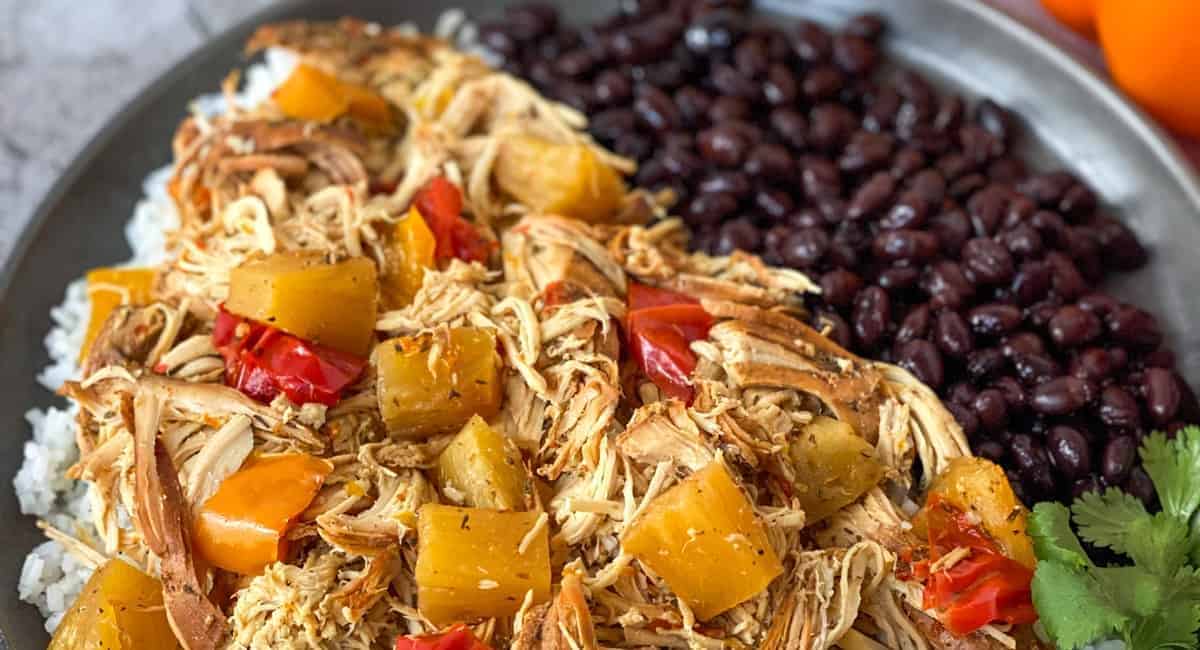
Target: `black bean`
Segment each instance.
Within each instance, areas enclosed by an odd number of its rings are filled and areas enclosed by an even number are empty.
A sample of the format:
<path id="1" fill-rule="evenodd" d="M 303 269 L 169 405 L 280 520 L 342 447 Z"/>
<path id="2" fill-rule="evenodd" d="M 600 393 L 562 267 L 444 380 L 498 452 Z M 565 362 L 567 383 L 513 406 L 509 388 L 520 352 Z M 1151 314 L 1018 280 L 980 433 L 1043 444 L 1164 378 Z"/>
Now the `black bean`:
<path id="1" fill-rule="evenodd" d="M 1072 485 L 1072 498 L 1077 499 L 1085 494 L 1100 491 L 1101 487 L 1100 481 L 1093 475 L 1075 481 Z"/>
<path id="2" fill-rule="evenodd" d="M 925 169 L 912 177 L 908 184 L 910 191 L 921 197 L 930 205 L 940 205 L 944 199 L 946 188 L 945 178 L 935 169 Z"/>
<path id="3" fill-rule="evenodd" d="M 790 107 L 781 107 L 771 111 L 768 120 L 773 130 L 785 143 L 798 150 L 802 149 L 806 146 L 808 122 L 802 113 Z"/>
<path id="4" fill-rule="evenodd" d="M 807 140 L 814 147 L 824 151 L 833 152 L 841 148 L 850 136 L 857 121 L 856 116 L 847 108 L 839 104 L 829 103 L 823 103 L 814 107 L 809 114 L 809 129 Z"/>
<path id="5" fill-rule="evenodd" d="M 1143 310 L 1130 306 L 1123 306 L 1108 315 L 1105 320 L 1108 329 L 1113 338 L 1120 343 L 1147 349 L 1153 349 L 1161 343 L 1162 335 L 1153 316 Z"/>
<path id="6" fill-rule="evenodd" d="M 900 196 L 887 213 L 878 223 L 878 228 L 889 230 L 921 228 L 928 219 L 929 206 L 925 199 L 914 191 L 910 190 Z M 941 244 L 935 233 L 928 233 L 934 237 L 935 247 Z"/>
<path id="7" fill-rule="evenodd" d="M 1109 439 L 1104 448 L 1101 465 L 1101 471 L 1104 479 L 1111 485 L 1121 484 L 1126 478 L 1132 468 L 1136 453 L 1136 444 L 1131 436 L 1117 436 Z"/>
<path id="8" fill-rule="evenodd" d="M 910 266 L 894 266 L 880 272 L 876 279 L 876 283 L 889 292 L 897 292 L 909 290 L 916 285 L 920 276 L 920 272 L 917 268 Z"/>
<path id="9" fill-rule="evenodd" d="M 791 41 L 795 53 L 800 60 L 807 62 L 817 62 L 827 60 L 832 54 L 832 39 L 827 31 L 817 23 L 807 20 L 801 20 L 795 27 Z"/>
<path id="10" fill-rule="evenodd" d="M 661 133 L 677 129 L 682 125 L 682 117 L 671 98 L 658 88 L 644 84 L 637 86 L 637 97 L 634 103 L 634 110 L 641 124 L 654 131 Z"/>
<path id="11" fill-rule="evenodd" d="M 913 340 L 925 338 L 929 331 L 932 320 L 932 312 L 928 304 L 920 304 L 908 311 L 898 328 L 895 337 L 896 343 L 905 343 Z"/>
<path id="12" fill-rule="evenodd" d="M 986 237 L 995 233 L 1005 215 L 1010 202 L 1010 190 L 1003 186 L 993 184 L 985 187 L 971 196 L 967 203 L 967 211 L 971 218 L 974 231 L 977 237 Z"/>
<path id="13" fill-rule="evenodd" d="M 895 180 L 891 175 L 885 172 L 880 172 L 871 176 L 855 193 L 847 207 L 847 216 L 852 219 L 863 219 L 871 216 L 887 203 L 895 186 Z"/>
<path id="14" fill-rule="evenodd" d="M 1050 290 L 1052 283 L 1053 275 L 1049 264 L 1042 261 L 1028 261 L 1021 264 L 1020 268 L 1015 275 L 1010 286 L 1011 294 L 1018 304 L 1025 306 L 1033 304 L 1044 298 Z"/>
<path id="15" fill-rule="evenodd" d="M 795 77 L 786 67 L 780 64 L 771 64 L 767 71 L 765 80 L 762 86 L 762 95 L 770 106 L 784 106 L 792 104 L 796 99 L 799 93 L 798 85 Z"/>
<path id="16" fill-rule="evenodd" d="M 975 436 L 979 428 L 979 422 L 977 417 L 973 411 L 968 407 L 957 403 L 947 403 L 943 405 L 952 415 L 962 429 L 964 434 L 970 438 Z M 1001 455 L 1003 455 L 1003 447 L 1000 445 Z M 985 455 L 977 449 L 978 455 Z"/>
<path id="17" fill-rule="evenodd" d="M 964 266 L 969 275 L 979 282 L 987 284 L 996 284 L 1007 282 L 1014 273 L 1014 266 L 1011 256 L 1007 250 L 992 239 L 981 237 L 977 237 L 966 241 L 962 251 Z"/>
<path id="18" fill-rule="evenodd" d="M 1106 263 L 1110 268 L 1120 271 L 1128 271 L 1137 269 L 1144 265 L 1148 259 L 1147 251 L 1131 230 L 1123 223 L 1110 217 L 1103 216 L 1096 219 L 1093 223 Z"/>
<path id="19" fill-rule="evenodd" d="M 975 450 L 978 455 L 994 462 L 998 463 L 1002 461 L 1006 453 L 1005 447 L 1001 443 L 994 441 L 988 440 L 979 444 Z"/>
<path id="20" fill-rule="evenodd" d="M 1178 382 L 1173 372 L 1164 368 L 1148 368 L 1144 373 L 1143 386 L 1142 390 L 1147 409 L 1154 423 L 1159 426 L 1165 425 L 1176 416 L 1179 411 L 1182 396 Z"/>
<path id="21" fill-rule="evenodd" d="M 1067 426 L 1056 426 L 1051 428 L 1047 436 L 1047 447 L 1055 467 L 1069 480 L 1073 481 L 1087 476 L 1091 471 L 1091 453 L 1089 445 L 1085 437 L 1077 429 Z"/>
<path id="22" fill-rule="evenodd" d="M 812 200 L 816 200 L 828 197 L 835 197 L 841 192 L 841 180 L 837 167 L 826 159 L 810 156 L 803 159 L 800 164 L 802 184 L 806 195 Z"/>
<path id="23" fill-rule="evenodd" d="M 944 380 L 944 364 L 940 353 L 932 343 L 926 340 L 919 339 L 904 343 L 900 347 L 896 360 L 897 364 L 911 372 L 921 382 L 935 389 L 941 385 Z"/>
<path id="24" fill-rule="evenodd" d="M 919 230 L 903 229 L 880 232 L 875 238 L 872 247 L 875 256 L 881 259 L 892 261 L 923 261 L 933 257 L 937 251 L 938 243 L 936 236 L 931 233 Z M 913 268 L 914 281 L 917 274 Z"/>
<path id="25" fill-rule="evenodd" d="M 981 190 L 987 185 L 987 177 L 980 173 L 970 173 L 958 177 L 952 182 L 948 188 L 947 192 L 949 196 L 957 201 L 963 201 L 968 197 Z"/>
<path id="26" fill-rule="evenodd" d="M 1044 456 L 1045 452 L 1029 434 L 1017 434 L 1013 436 L 1009 450 L 1015 464 L 1018 469 L 1024 472 L 1045 461 Z"/>
<path id="27" fill-rule="evenodd" d="M 906 146 L 901 149 L 894 155 L 890 171 L 892 175 L 899 179 L 907 177 L 921 171 L 925 166 L 927 162 L 925 154 L 918 148 L 911 146 Z"/>
<path id="28" fill-rule="evenodd" d="M 703 55 L 731 48 L 742 36 L 746 30 L 746 18 L 737 11 L 723 9 L 699 14 L 687 28 L 684 37 L 687 47 L 695 53 Z"/>
<path id="29" fill-rule="evenodd" d="M 940 307 L 957 308 L 974 294 L 974 289 L 959 265 L 955 262 L 943 260 L 932 264 L 922 277 L 920 286 L 922 290 L 930 296 L 931 303 Z"/>
<path id="30" fill-rule="evenodd" d="M 1082 408 L 1087 402 L 1087 387 L 1084 381 L 1072 376 L 1065 376 L 1047 381 L 1035 387 L 1031 395 L 1030 404 L 1034 410 L 1045 415 L 1057 416 L 1070 414 Z"/>
<path id="31" fill-rule="evenodd" d="M 1021 223 L 1000 235 L 1000 241 L 1014 256 L 1028 258 L 1036 257 L 1043 252 L 1044 246 L 1041 236 L 1038 231 L 1028 224 Z"/>
<path id="32" fill-rule="evenodd" d="M 840 69 L 832 65 L 818 65 L 808 70 L 804 75 L 800 83 L 800 89 L 806 99 L 813 102 L 835 99 L 844 86 L 845 82 L 845 75 Z"/>
<path id="33" fill-rule="evenodd" d="M 871 286 L 862 290 L 856 298 L 852 316 L 853 329 L 858 341 L 866 348 L 871 348 L 878 342 L 886 331 L 891 319 L 891 304 L 888 295 L 881 287 Z"/>
<path id="34" fill-rule="evenodd" d="M 783 190 L 768 188 L 763 188 L 754 193 L 755 205 L 773 220 L 781 221 L 796 207 L 789 193 Z"/>
<path id="35" fill-rule="evenodd" d="M 833 59 L 841 68 L 852 74 L 863 75 L 869 72 L 877 65 L 879 58 L 878 48 L 868 40 L 859 36 L 844 33 L 833 37 Z"/>
<path id="36" fill-rule="evenodd" d="M 1043 206 L 1053 206 L 1057 204 L 1069 188 L 1078 183 L 1074 176 L 1064 171 L 1053 171 L 1034 175 L 1025 180 L 1018 186 L 1018 190 Z"/>
<path id="37" fill-rule="evenodd" d="M 593 87 L 589 84 L 564 80 L 554 84 L 553 91 L 558 100 L 582 112 L 587 112 L 598 106 L 598 101 L 595 96 Z"/>
<path id="38" fill-rule="evenodd" d="M 1138 404 L 1134 397 L 1120 386 L 1110 385 L 1101 390 L 1098 412 L 1100 420 L 1110 427 L 1132 429 L 1140 425 L 1140 412 Z"/>
<path id="39" fill-rule="evenodd" d="M 757 99 L 760 95 L 760 85 L 742 75 L 735 67 L 725 64 L 717 64 L 712 67 L 709 80 L 718 91 L 724 94 L 752 101 Z"/>
<path id="40" fill-rule="evenodd" d="M 785 263 L 794 268 L 810 268 L 818 264 L 829 248 L 829 238 L 825 231 L 817 228 L 809 228 L 796 231 L 784 240 L 780 253 Z"/>
<path id="41" fill-rule="evenodd" d="M 943 353 L 952 358 L 963 358 L 971 352 L 974 346 L 972 336 L 966 322 L 961 315 L 954 311 L 944 310 L 939 313 L 934 326 L 934 339 Z"/>
<path id="42" fill-rule="evenodd" d="M 756 78 L 765 74 L 771 63 L 765 39 L 749 37 L 742 40 L 734 50 L 734 63 L 738 71 L 747 78 Z"/>
<path id="43" fill-rule="evenodd" d="M 952 209 L 936 215 L 930 220 L 930 229 L 938 236 L 943 253 L 948 256 L 958 256 L 963 247 L 971 235 L 971 226 L 967 215 L 960 210 Z"/>
<path id="44" fill-rule="evenodd" d="M 975 113 L 975 120 L 986 130 L 1000 140 L 1007 142 L 1012 140 L 1016 135 L 1018 130 L 1016 117 L 1007 109 L 1002 107 L 992 100 L 985 98 L 977 105 Z"/>
<path id="45" fill-rule="evenodd" d="M 965 381 L 961 381 L 950 385 L 945 392 L 945 396 L 948 401 L 958 404 L 965 405 L 969 405 L 974 399 L 978 393 L 977 388 L 969 382 Z"/>
<path id="46" fill-rule="evenodd" d="M 974 168 L 980 168 L 993 159 L 1004 154 L 1004 143 L 982 127 L 969 125 L 960 128 L 958 136 L 960 146 L 964 156 L 971 162 Z"/>
<path id="47" fill-rule="evenodd" d="M 940 100 L 933 124 L 938 131 L 945 133 L 956 132 L 962 123 L 965 107 L 962 98 L 956 95 L 946 95 Z"/>
<path id="48" fill-rule="evenodd" d="M 979 392 L 971 405 L 973 410 L 979 419 L 980 425 L 984 430 L 993 432 L 998 431 L 1006 427 L 1008 423 L 1008 405 L 1003 393 L 996 389 L 990 388 Z"/>
<path id="49" fill-rule="evenodd" d="M 975 381 L 981 381 L 1003 372 L 1009 362 L 1000 350 L 995 348 L 986 348 L 970 352 L 967 358 L 966 371 Z"/>
<path id="50" fill-rule="evenodd" d="M 510 6 L 505 13 L 511 34 L 520 41 L 531 41 L 547 34 L 555 29 L 558 23 L 558 9 L 552 5 L 531 2 Z"/>
<path id="51" fill-rule="evenodd" d="M 1001 349 L 1006 357 L 1012 358 L 1020 354 L 1041 354 L 1045 353 L 1045 347 L 1043 341 L 1037 334 L 1025 331 L 1012 334 L 1004 338 L 1001 343 Z"/>
<path id="52" fill-rule="evenodd" d="M 1052 271 L 1052 286 L 1055 293 L 1064 300 L 1073 300 L 1087 291 L 1088 285 L 1075 264 L 1067 255 L 1057 251 L 1047 254 L 1046 260 Z"/>
<path id="53" fill-rule="evenodd" d="M 737 201 L 732 195 L 725 193 L 702 193 L 697 195 L 688 203 L 684 212 L 684 217 L 690 224 L 699 225 L 714 225 L 735 211 L 738 205 Z"/>
<path id="54" fill-rule="evenodd" d="M 1011 360 L 1021 382 L 1027 385 L 1037 385 L 1047 381 L 1054 377 L 1060 376 L 1062 372 L 1061 366 L 1052 358 L 1047 355 L 1038 353 L 1021 353 L 1013 356 Z"/>
<path id="55" fill-rule="evenodd" d="M 559 74 L 572 78 L 582 77 L 592 71 L 597 62 L 590 51 L 584 47 L 562 54 L 557 60 L 556 68 Z"/>
<path id="56" fill-rule="evenodd" d="M 797 228 L 813 228 L 822 227 L 827 224 L 823 215 L 819 209 L 812 207 L 806 207 L 795 212 L 787 218 L 788 224 Z"/>
<path id="57" fill-rule="evenodd" d="M 754 147 L 750 152 L 743 166 L 744 171 L 752 177 L 759 177 L 774 181 L 784 181 L 791 180 L 795 173 L 795 163 L 787 148 L 781 145 L 770 143 L 761 143 Z"/>
<path id="58" fill-rule="evenodd" d="M 1027 393 L 1021 384 L 1015 377 L 1009 376 L 1001 376 L 992 381 L 991 387 L 1001 392 L 1005 397 L 1009 410 L 1010 414 L 1018 414 L 1026 410 L 1027 406 Z"/>
<path id="59" fill-rule="evenodd" d="M 1113 358 L 1107 349 L 1099 347 L 1092 347 L 1081 351 L 1072 359 L 1069 369 L 1070 374 L 1079 378 L 1096 382 L 1102 381 L 1112 376 L 1116 369 Z"/>
<path id="60" fill-rule="evenodd" d="M 844 28 L 846 32 L 872 41 L 876 40 L 882 35 L 886 28 L 886 23 L 884 19 L 877 14 L 871 13 L 865 13 L 857 16 L 849 21 Z"/>
<path id="61" fill-rule="evenodd" d="M 747 156 L 749 149 L 749 143 L 738 130 L 731 128 L 729 124 L 721 124 L 700 132 L 697 137 L 697 146 L 702 156 L 707 160 L 717 165 L 725 167 L 733 167 L 740 166 Z"/>
<path id="62" fill-rule="evenodd" d="M 736 120 L 743 120 L 750 117 L 752 110 L 751 104 L 746 99 L 728 95 L 718 95 L 712 102 L 708 112 L 709 121 L 716 125 Z"/>
<path id="63" fill-rule="evenodd" d="M 844 269 L 835 269 L 822 275 L 819 282 L 822 290 L 822 298 L 824 302 L 838 308 L 848 307 L 853 301 L 854 297 L 863 285 L 861 278 L 851 271 Z"/>
<path id="64" fill-rule="evenodd" d="M 700 181 L 697 189 L 702 193 L 726 193 L 739 200 L 749 196 L 753 188 L 748 176 L 742 172 L 730 171 L 717 171 L 709 174 Z"/>
<path id="65" fill-rule="evenodd" d="M 727 255 L 738 249 L 755 252 L 761 247 L 761 232 L 750 220 L 740 218 L 725 222 L 721 227 L 716 245 L 717 255 Z"/>
<path id="66" fill-rule="evenodd" d="M 1000 303 L 989 303 L 972 308 L 968 314 L 968 321 L 973 331 L 982 336 L 997 336 L 1013 331 L 1021 322 L 1021 312 L 1019 308 L 1010 304 Z"/>
<path id="67" fill-rule="evenodd" d="M 1095 194 L 1083 184 L 1075 184 L 1066 191 L 1058 203 L 1057 210 L 1067 218 L 1076 221 L 1092 215 L 1097 207 L 1097 200 Z"/>
<path id="68" fill-rule="evenodd" d="M 1147 472 L 1141 467 L 1133 467 L 1122 487 L 1124 491 L 1139 499 L 1145 507 L 1149 508 L 1153 507 L 1156 495 L 1155 487 Z"/>
<path id="69" fill-rule="evenodd" d="M 1173 369 L 1176 364 L 1176 359 L 1174 354 L 1171 350 L 1164 348 L 1160 348 L 1144 356 L 1141 363 L 1148 368 L 1153 367 L 1169 369 Z"/>
<path id="70" fill-rule="evenodd" d="M 1096 315 L 1073 304 L 1061 307 L 1049 321 L 1048 329 L 1050 337 L 1057 345 L 1064 347 L 1074 347 L 1088 343 L 1100 336 L 1102 332 L 1102 324 Z"/>
<path id="71" fill-rule="evenodd" d="M 853 135 L 840 156 L 838 163 L 841 169 L 850 172 L 861 172 L 876 169 L 884 165 L 890 156 L 894 145 L 894 139 L 890 135 L 865 131 L 858 131 Z"/>
<path id="72" fill-rule="evenodd" d="M 687 181 L 698 175 L 704 168 L 704 161 L 694 153 L 690 146 L 680 144 L 668 145 L 661 151 L 660 158 L 668 171 L 677 179 Z"/>
<path id="73" fill-rule="evenodd" d="M 622 135 L 617 138 L 613 146 L 613 150 L 617 153 L 623 156 L 638 160 L 645 160 L 653 153 L 654 145 L 649 139 L 635 132 L 630 132 Z"/>

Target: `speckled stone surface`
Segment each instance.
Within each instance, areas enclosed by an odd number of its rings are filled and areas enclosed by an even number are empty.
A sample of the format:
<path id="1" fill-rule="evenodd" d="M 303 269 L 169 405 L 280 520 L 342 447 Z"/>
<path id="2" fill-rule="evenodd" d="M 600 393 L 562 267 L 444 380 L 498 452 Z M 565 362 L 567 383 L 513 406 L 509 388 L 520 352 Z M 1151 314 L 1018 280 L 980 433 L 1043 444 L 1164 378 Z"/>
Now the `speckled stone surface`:
<path id="1" fill-rule="evenodd" d="M 48 189 L 97 131 L 145 86 L 213 34 L 270 4 L 268 0 L 7 0 L 0 0 L 0 262 L 7 259 L 17 236 Z"/>

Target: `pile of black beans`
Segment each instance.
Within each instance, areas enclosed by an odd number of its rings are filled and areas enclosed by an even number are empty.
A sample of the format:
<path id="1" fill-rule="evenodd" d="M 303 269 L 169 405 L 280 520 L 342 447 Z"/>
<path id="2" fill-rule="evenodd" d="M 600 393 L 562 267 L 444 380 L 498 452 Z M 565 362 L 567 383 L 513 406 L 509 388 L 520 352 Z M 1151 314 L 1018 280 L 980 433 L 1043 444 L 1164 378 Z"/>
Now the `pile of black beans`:
<path id="1" fill-rule="evenodd" d="M 1024 501 L 1065 498 L 1114 484 L 1151 503 L 1154 490 L 1136 455 L 1140 439 L 1155 429 L 1172 433 L 1200 416 L 1196 396 L 1176 372 L 1155 317 L 1096 288 L 1106 273 L 1142 267 L 1148 255 L 1129 228 L 1104 213 L 1091 189 L 1068 171 L 1031 172 L 1013 149 L 1021 136 L 1018 117 L 987 98 L 971 106 L 960 96 L 939 90 L 913 71 L 887 66 L 880 44 L 887 26 L 877 15 L 861 15 L 834 30 L 806 20 L 790 25 L 755 22 L 737 0 L 637 0 L 596 24 L 577 29 L 561 22 L 555 9 L 540 5 L 512 6 L 501 20 L 480 26 L 481 41 L 503 60 L 505 69 L 531 81 L 539 90 L 587 113 L 596 140 L 639 163 L 636 182 L 643 187 L 673 189 L 680 199 L 676 210 L 694 230 L 694 246 L 717 255 L 741 248 L 818 278 L 824 295 L 813 299 L 813 311 L 837 341 L 860 354 L 900 364 L 939 392 L 968 435 L 975 452 L 1003 464 Z"/>

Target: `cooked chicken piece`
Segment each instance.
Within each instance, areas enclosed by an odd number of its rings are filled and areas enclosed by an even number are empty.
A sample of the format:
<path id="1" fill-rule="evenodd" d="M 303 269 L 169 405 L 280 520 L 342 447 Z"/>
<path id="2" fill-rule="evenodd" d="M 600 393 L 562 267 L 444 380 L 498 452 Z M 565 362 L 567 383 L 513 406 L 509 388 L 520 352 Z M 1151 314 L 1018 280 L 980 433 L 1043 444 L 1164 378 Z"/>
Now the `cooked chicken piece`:
<path id="1" fill-rule="evenodd" d="M 697 425 L 689 416 L 685 407 L 677 401 L 648 404 L 635 412 L 626 429 L 617 439 L 618 448 L 625 456 L 638 463 L 653 466 L 666 460 L 672 460 L 693 471 L 699 470 L 713 460 L 715 453 L 705 442 Z"/>
<path id="2" fill-rule="evenodd" d="M 405 532 L 415 525 L 417 512 L 422 504 L 436 501 L 436 493 L 425 475 L 418 470 L 407 469 L 398 472 L 378 471 L 373 482 L 377 493 L 373 505 L 355 515 L 345 514 L 358 503 L 358 497 L 348 497 L 341 506 L 335 507 L 315 519 L 322 538 L 332 546 L 348 554 L 370 557 L 393 551 L 398 547 Z"/>
<path id="3" fill-rule="evenodd" d="M 514 650 L 595 650 L 599 648 L 588 604 L 579 575 L 575 571 L 564 573 L 560 589 L 552 601 L 527 609 L 519 615 L 519 632 L 510 647 Z"/>
<path id="4" fill-rule="evenodd" d="M 115 365 L 134 367 L 141 366 L 146 362 L 164 329 L 167 322 L 162 309 L 156 306 L 138 307 L 124 305 L 116 308 L 108 318 L 91 346 L 87 357 L 82 363 L 82 372 L 85 377 L 106 366 Z"/>
<path id="5" fill-rule="evenodd" d="M 864 597 L 880 587 L 884 579 L 892 570 L 893 558 L 884 548 L 872 542 L 862 542 L 849 548 L 800 552 L 794 569 L 786 579 L 790 586 L 783 596 L 762 646 L 763 650 L 826 650 L 834 646 L 853 625 L 859 614 L 859 607 Z"/>

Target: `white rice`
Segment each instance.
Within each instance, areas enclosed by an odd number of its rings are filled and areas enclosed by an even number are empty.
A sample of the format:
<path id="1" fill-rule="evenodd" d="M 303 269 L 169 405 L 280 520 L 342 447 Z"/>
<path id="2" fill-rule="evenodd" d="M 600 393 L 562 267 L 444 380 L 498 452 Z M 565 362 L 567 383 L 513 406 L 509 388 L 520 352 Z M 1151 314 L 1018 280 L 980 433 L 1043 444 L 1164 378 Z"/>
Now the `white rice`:
<path id="1" fill-rule="evenodd" d="M 78 458 L 74 435 L 75 404 L 64 408 L 32 409 L 25 414 L 32 431 L 31 439 L 25 443 L 23 464 L 14 479 L 14 487 L 22 512 L 45 520 L 64 531 L 84 538 L 97 536 L 91 517 L 86 483 L 65 478 L 65 472 Z M 21 600 L 39 607 L 48 633 L 52 633 L 92 572 L 57 543 L 49 540 L 33 549 L 27 556 L 17 587 Z M 125 237 L 134 254 L 120 266 L 146 266 L 160 263 L 167 257 L 165 232 L 178 227 L 179 219 L 165 187 L 172 169 L 168 166 L 150 173 L 143 182 L 142 197 L 125 227 Z M 83 278 L 68 285 L 62 303 L 50 311 L 54 325 L 43 341 L 52 362 L 36 377 L 49 391 L 55 391 L 63 382 L 79 376 L 77 360 L 89 320 L 90 307 Z M 240 106 L 252 107 L 266 100 L 297 64 L 294 55 L 281 49 L 267 49 L 263 62 L 249 66 L 243 74 L 243 87 L 235 100 Z M 489 58 L 476 41 L 477 30 L 462 11 L 450 8 L 436 22 L 435 34 L 452 41 L 462 50 Z M 194 114 L 210 117 L 227 111 L 226 99 L 217 92 L 196 98 L 190 108 Z M 417 33 L 414 24 L 397 25 L 402 31 Z"/>
<path id="2" fill-rule="evenodd" d="M 32 409 L 25 414 L 32 431 L 31 439 L 24 444 L 24 460 L 13 482 L 22 513 L 47 520 L 56 527 L 77 536 L 94 536 L 86 483 L 65 478 L 65 471 L 79 458 L 74 438 L 76 405 L 63 408 Z M 45 620 L 46 630 L 52 633 L 92 572 L 55 541 L 47 541 L 33 549 L 26 558 L 18 584 L 19 597 L 38 608 Z M 165 188 L 172 169 L 167 167 L 152 172 L 143 182 L 142 197 L 125 227 L 125 236 L 133 254 L 122 266 L 143 266 L 159 264 L 167 257 L 165 232 L 178 226 L 178 216 Z M 54 392 L 63 382 L 79 376 L 77 360 L 91 313 L 84 279 L 68 284 L 62 303 L 50 311 L 54 325 L 43 341 L 52 362 L 37 375 L 38 382 Z M 246 70 L 244 87 L 236 101 L 243 106 L 254 106 L 267 98 L 273 89 L 287 77 L 295 63 L 294 56 L 281 50 L 268 50 L 263 63 L 252 65 Z M 191 107 L 196 114 L 211 116 L 227 111 L 226 101 L 219 93 L 196 98 Z"/>

